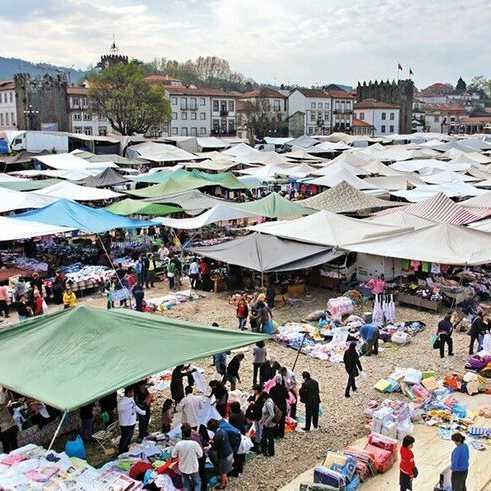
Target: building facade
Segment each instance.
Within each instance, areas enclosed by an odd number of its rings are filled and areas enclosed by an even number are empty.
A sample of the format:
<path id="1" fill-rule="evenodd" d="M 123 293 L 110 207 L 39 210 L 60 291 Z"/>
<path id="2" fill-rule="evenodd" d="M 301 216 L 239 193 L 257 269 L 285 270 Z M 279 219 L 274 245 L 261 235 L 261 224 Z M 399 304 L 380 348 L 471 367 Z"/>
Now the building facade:
<path id="1" fill-rule="evenodd" d="M 355 116 L 352 121 L 352 134 L 356 136 L 363 136 L 374 137 L 374 127 L 366 121 L 359 120 Z"/>
<path id="2" fill-rule="evenodd" d="M 107 136 L 110 132 L 110 124 L 107 119 L 91 110 L 88 92 L 88 88 L 81 86 L 67 86 L 68 109 L 69 131 L 73 133 L 100 136 Z"/>
<path id="3" fill-rule="evenodd" d="M 400 109 L 398 105 L 367 99 L 367 100 L 354 104 L 354 110 L 355 118 L 359 120 L 367 123 L 373 127 L 373 132 L 374 136 L 385 136 L 393 134 L 399 134 Z"/>
<path id="4" fill-rule="evenodd" d="M 264 87 L 242 94 L 237 101 L 237 137 L 244 138 L 257 137 L 254 126 L 258 126 L 258 121 L 262 120 L 264 128 L 269 127 L 270 134 L 266 135 L 260 135 L 260 137 L 267 136 L 286 136 L 288 131 L 287 127 L 288 107 L 288 96 L 273 89 Z"/>
<path id="5" fill-rule="evenodd" d="M 356 98 L 351 94 L 342 90 L 328 90 L 327 93 L 331 99 L 331 106 L 332 114 L 331 119 L 333 132 L 350 132 L 352 127 L 353 117 L 353 105 Z"/>
<path id="6" fill-rule="evenodd" d="M 172 114 L 167 130 L 168 136 L 236 136 L 236 111 L 237 95 L 217 89 L 210 89 L 180 86 L 166 86 L 165 89 L 170 101 Z"/>
<path id="7" fill-rule="evenodd" d="M 399 133 L 404 134 L 412 133 L 413 115 L 414 83 L 409 79 L 389 82 L 368 82 L 358 83 L 357 90 L 357 101 L 362 102 L 367 99 L 393 104 L 399 106 Z"/>
<path id="8" fill-rule="evenodd" d="M 16 99 L 15 84 L 13 80 L 0 81 L 0 130 L 16 130 L 18 118 L 17 114 Z"/>

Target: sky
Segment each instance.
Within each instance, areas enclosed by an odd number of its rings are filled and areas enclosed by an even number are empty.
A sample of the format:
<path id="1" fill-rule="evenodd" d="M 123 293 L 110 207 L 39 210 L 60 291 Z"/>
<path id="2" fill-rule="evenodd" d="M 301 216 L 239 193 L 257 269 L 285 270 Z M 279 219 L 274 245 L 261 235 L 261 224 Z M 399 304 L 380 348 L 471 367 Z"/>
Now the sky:
<path id="1" fill-rule="evenodd" d="M 357 81 L 403 78 L 408 77 L 408 67 L 413 68 L 415 85 L 422 88 L 434 82 L 449 82 L 455 84 L 460 75 L 467 81 L 477 74 L 491 78 L 491 58 L 489 52 L 491 37 L 491 0 L 263 0 L 2 0 L 0 12 L 0 56 L 21 58 L 31 61 L 83 68 L 97 63 L 101 55 L 107 52 L 114 36 L 121 51 L 130 57 L 148 61 L 163 57 L 182 61 L 200 56 L 217 56 L 227 59 L 233 69 L 259 82 L 297 84 L 306 86 L 336 82 L 356 85 Z M 401 73 L 397 69 L 398 62 L 405 68 Z"/>

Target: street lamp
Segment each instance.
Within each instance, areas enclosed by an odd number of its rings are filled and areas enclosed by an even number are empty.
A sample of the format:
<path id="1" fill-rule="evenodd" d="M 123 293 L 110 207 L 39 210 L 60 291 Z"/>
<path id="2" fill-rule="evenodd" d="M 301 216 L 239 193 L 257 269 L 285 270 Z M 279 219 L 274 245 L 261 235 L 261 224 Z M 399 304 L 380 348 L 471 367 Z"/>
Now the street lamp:
<path id="1" fill-rule="evenodd" d="M 39 110 L 35 110 L 32 105 L 33 104 L 28 104 L 26 110 L 23 111 L 25 118 L 26 118 L 28 130 L 31 130 L 33 125 L 32 123 L 35 118 L 39 115 Z"/>

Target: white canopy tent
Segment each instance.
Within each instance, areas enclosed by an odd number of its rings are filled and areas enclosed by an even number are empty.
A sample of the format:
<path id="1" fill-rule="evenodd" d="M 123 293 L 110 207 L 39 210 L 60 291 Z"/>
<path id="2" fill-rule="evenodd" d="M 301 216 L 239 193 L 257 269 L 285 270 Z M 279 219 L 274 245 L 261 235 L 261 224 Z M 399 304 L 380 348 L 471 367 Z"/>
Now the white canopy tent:
<path id="1" fill-rule="evenodd" d="M 313 244 L 338 247 L 370 238 L 386 236 L 400 232 L 401 228 L 388 225 L 381 225 L 347 217 L 342 215 L 323 210 L 305 217 L 289 221 L 268 222 L 250 227 L 253 230 L 283 238 L 290 239 Z"/>
<path id="2" fill-rule="evenodd" d="M 346 171 L 353 175 L 358 176 L 366 176 L 370 174 L 364 167 L 360 167 L 352 165 L 347 162 L 339 160 L 340 161 L 334 161 L 327 163 L 318 169 L 315 170 L 314 174 L 318 176 L 328 176 L 337 171 Z"/>
<path id="3" fill-rule="evenodd" d="M 408 189 L 408 186 L 418 186 L 426 184 L 418 177 L 409 173 L 406 174 L 401 174 L 389 176 L 377 177 L 370 177 L 366 178 L 366 181 L 380 189 L 383 189 L 389 191 L 393 191 L 404 190 Z"/>
<path id="4" fill-rule="evenodd" d="M 48 167 L 59 170 L 72 170 L 95 169 L 99 169 L 99 172 L 108 167 L 117 168 L 118 166 L 112 162 L 90 162 L 71 153 L 40 155 L 35 158 Z"/>
<path id="5" fill-rule="evenodd" d="M 46 196 L 50 196 L 58 198 L 62 198 L 75 201 L 93 201 L 110 199 L 122 196 L 122 194 L 114 192 L 110 190 L 77 185 L 70 182 L 61 182 L 36 191 L 36 194 Z"/>
<path id="6" fill-rule="evenodd" d="M 401 172 L 417 172 L 425 168 L 432 168 L 455 172 L 462 171 L 466 171 L 470 169 L 471 165 L 466 163 L 452 163 L 434 159 L 417 159 L 419 160 L 401 161 L 397 161 L 389 166 L 392 169 Z"/>
<path id="7" fill-rule="evenodd" d="M 39 195 L 32 192 L 23 192 L 12 190 L 5 188 L 0 188 L 0 213 L 3 213 L 11 211 L 41 208 L 50 204 L 57 200 L 59 198 Z"/>
<path id="8" fill-rule="evenodd" d="M 21 220 L 9 217 L 2 217 L 0 219 L 0 230 L 1 228 L 0 240 L 5 241 L 27 239 L 42 236 L 73 231 L 74 229 L 61 226 L 57 226 L 31 221 Z"/>
<path id="9" fill-rule="evenodd" d="M 128 147 L 126 151 L 128 158 L 133 159 L 140 158 L 155 162 L 178 162 L 198 160 L 200 158 L 195 155 L 173 145 L 153 142 L 144 142 Z"/>
<path id="10" fill-rule="evenodd" d="M 21 178 L 20 177 L 16 177 L 12 175 L 4 173 L 0 173 L 0 182 L 20 182 L 25 180 Z"/>
<path id="11" fill-rule="evenodd" d="M 223 204 L 219 204 L 198 216 L 191 218 L 177 219 L 162 217 L 158 217 L 153 219 L 165 226 L 176 229 L 183 229 L 187 230 L 198 229 L 210 224 L 225 221 L 246 218 L 252 218 L 257 217 L 257 215 L 235 208 L 232 206 Z"/>
<path id="12" fill-rule="evenodd" d="M 308 184 L 311 184 L 328 187 L 333 187 L 340 183 L 344 181 L 346 182 L 355 188 L 361 190 L 374 190 L 378 188 L 365 180 L 361 179 L 347 170 L 345 169 L 335 169 L 327 174 L 321 177 L 308 181 Z"/>
<path id="13" fill-rule="evenodd" d="M 452 184 L 434 185 L 429 185 L 419 186 L 411 190 L 404 190 L 391 192 L 392 195 L 403 198 L 411 202 L 416 202 L 425 200 L 439 193 L 442 193 L 449 197 L 470 197 L 479 196 L 486 193 L 484 189 L 479 189 L 467 183 L 450 183 Z"/>
<path id="14" fill-rule="evenodd" d="M 491 208 L 491 191 L 486 191 L 486 192 L 476 197 L 471 198 L 460 202 L 459 205 L 469 208 Z"/>
<path id="15" fill-rule="evenodd" d="M 420 179 L 428 184 L 443 184 L 463 182 L 476 182 L 480 180 L 477 178 L 456 172 L 452 171 L 440 171 L 440 169 L 432 169 L 434 172 L 430 175 L 422 175 Z"/>

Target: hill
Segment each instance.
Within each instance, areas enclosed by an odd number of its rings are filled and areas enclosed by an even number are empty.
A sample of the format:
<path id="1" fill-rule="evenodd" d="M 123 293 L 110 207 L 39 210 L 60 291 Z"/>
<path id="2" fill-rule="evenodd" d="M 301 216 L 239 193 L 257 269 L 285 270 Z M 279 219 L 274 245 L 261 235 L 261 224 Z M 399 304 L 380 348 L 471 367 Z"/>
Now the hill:
<path id="1" fill-rule="evenodd" d="M 43 63 L 33 63 L 25 60 L 14 58 L 0 57 L 0 80 L 11 79 L 17 73 L 28 73 L 34 77 L 43 75 L 47 73 L 53 75 L 62 72 L 66 73 L 71 83 L 77 83 L 84 76 L 85 72 L 80 70 Z"/>

